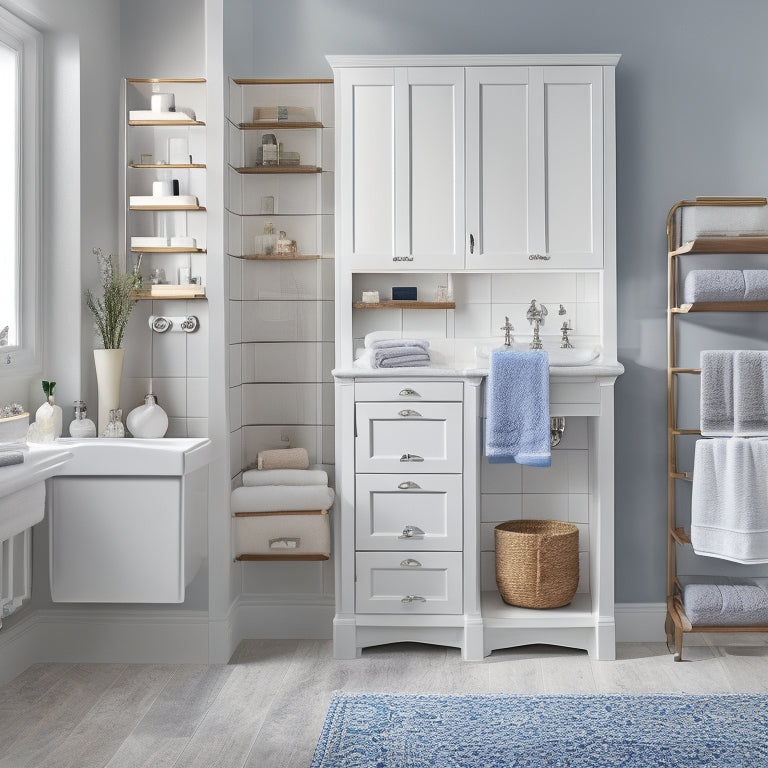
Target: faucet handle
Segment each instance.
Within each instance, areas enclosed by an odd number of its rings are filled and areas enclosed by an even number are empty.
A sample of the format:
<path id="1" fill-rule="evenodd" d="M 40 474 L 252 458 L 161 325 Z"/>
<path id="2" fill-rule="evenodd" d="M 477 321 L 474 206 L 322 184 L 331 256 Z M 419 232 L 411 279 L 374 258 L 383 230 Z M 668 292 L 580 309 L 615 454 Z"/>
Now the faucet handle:
<path id="1" fill-rule="evenodd" d="M 514 329 L 514 328 L 510 322 L 509 317 L 505 315 L 505 324 L 499 329 L 505 331 L 504 346 L 510 347 L 512 342 L 511 333 Z"/>

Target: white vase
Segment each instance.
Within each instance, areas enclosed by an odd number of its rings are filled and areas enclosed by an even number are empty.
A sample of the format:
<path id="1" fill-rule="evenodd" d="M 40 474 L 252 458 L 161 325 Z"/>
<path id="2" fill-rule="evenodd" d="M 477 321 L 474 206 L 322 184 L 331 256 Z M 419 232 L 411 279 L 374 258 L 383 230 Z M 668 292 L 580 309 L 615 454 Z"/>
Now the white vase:
<path id="1" fill-rule="evenodd" d="M 121 380 L 125 349 L 95 349 L 94 356 L 98 388 L 98 435 L 101 436 L 109 423 L 109 414 L 110 410 L 119 408 Z"/>
<path id="2" fill-rule="evenodd" d="M 126 425 L 131 434 L 136 438 L 160 438 L 164 436 L 168 428 L 168 418 L 166 412 L 158 405 L 156 396 L 150 393 L 145 396 L 145 403 L 132 410 L 127 416 Z"/>

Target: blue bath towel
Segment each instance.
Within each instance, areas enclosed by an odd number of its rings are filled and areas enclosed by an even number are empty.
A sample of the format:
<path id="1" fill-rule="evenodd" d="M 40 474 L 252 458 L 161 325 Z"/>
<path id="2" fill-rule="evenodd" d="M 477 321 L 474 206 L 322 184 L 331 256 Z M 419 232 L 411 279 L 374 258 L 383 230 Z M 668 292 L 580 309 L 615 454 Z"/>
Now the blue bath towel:
<path id="1" fill-rule="evenodd" d="M 543 351 L 520 352 L 508 350 L 494 350 L 490 357 L 490 367 L 487 385 L 487 414 L 485 444 L 485 453 L 491 463 L 516 463 L 529 466 L 548 467 L 551 460 L 549 410 L 549 362 L 547 353 Z"/>

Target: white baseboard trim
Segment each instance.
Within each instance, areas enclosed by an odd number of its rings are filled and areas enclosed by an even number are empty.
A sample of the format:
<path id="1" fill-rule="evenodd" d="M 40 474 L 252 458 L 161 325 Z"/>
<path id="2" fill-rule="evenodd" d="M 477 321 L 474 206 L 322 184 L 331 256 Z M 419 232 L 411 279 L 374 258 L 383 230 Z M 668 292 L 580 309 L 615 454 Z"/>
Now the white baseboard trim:
<path id="1" fill-rule="evenodd" d="M 665 626 L 666 608 L 666 603 L 617 603 L 615 606 L 616 642 L 666 642 Z"/>

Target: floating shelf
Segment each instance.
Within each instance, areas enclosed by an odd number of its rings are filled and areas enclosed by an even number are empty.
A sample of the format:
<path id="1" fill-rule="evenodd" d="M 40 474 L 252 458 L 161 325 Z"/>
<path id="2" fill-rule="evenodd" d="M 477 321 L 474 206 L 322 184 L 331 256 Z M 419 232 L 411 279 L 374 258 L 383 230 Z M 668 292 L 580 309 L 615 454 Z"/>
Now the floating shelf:
<path id="1" fill-rule="evenodd" d="M 768 254 L 768 236 L 725 236 L 721 237 L 711 237 L 697 238 L 685 243 L 675 250 L 668 252 L 670 256 L 689 254 L 742 254 L 747 253 Z"/>
<path id="2" fill-rule="evenodd" d="M 418 310 L 435 309 L 443 310 L 448 309 L 455 309 L 455 302 L 417 301 L 385 301 L 376 303 L 362 302 L 353 302 L 353 309 L 414 309 Z"/>
<path id="3" fill-rule="evenodd" d="M 189 205 L 190 206 L 137 206 L 131 205 L 129 210 L 136 211 L 205 211 L 206 207 Z"/>
<path id="4" fill-rule="evenodd" d="M 196 299 L 205 297 L 205 287 L 196 285 L 154 285 L 149 287 L 136 290 L 131 293 L 132 298 L 139 300 L 182 299 Z"/>
<path id="5" fill-rule="evenodd" d="M 205 126 L 205 122 L 194 120 L 129 120 L 128 125 L 132 127 L 155 127 L 172 126 L 176 127 L 181 126 Z"/>
<path id="6" fill-rule="evenodd" d="M 687 304 L 683 304 L 678 307 L 673 307 L 670 311 L 674 314 L 687 314 L 695 312 L 764 312 L 768 311 L 768 301 L 733 301 L 731 302 L 699 302 Z"/>
<path id="7" fill-rule="evenodd" d="M 131 252 L 136 253 L 207 253 L 207 249 L 199 248 L 168 246 L 162 247 L 158 246 L 156 247 L 151 247 L 137 248 L 131 247 Z"/>
<path id="8" fill-rule="evenodd" d="M 244 122 L 236 124 L 236 127 L 241 130 L 279 130 L 286 129 L 290 130 L 313 129 L 321 129 L 325 127 L 321 122 L 313 121 L 302 122 L 294 121 L 265 121 L 263 122 Z"/>
<path id="9" fill-rule="evenodd" d="M 193 78 L 132 78 L 126 78 L 126 82 L 133 83 L 205 83 L 206 79 L 201 77 Z"/>
<path id="10" fill-rule="evenodd" d="M 241 554 L 234 559 L 237 561 L 324 561 L 329 560 L 329 556 L 321 554 L 296 554 L 292 555 L 288 554 Z"/>
<path id="11" fill-rule="evenodd" d="M 233 78 L 232 82 L 239 85 L 260 85 L 283 84 L 331 84 L 334 82 L 332 78 Z"/>
<path id="12" fill-rule="evenodd" d="M 233 169 L 238 173 L 245 174 L 317 174 L 322 172 L 322 168 L 317 166 L 289 165 L 278 165 L 276 166 L 265 166 L 237 167 Z"/>
<path id="13" fill-rule="evenodd" d="M 160 163 L 144 164 L 131 162 L 127 166 L 134 169 L 206 169 L 206 164 L 190 163 L 183 164 Z"/>
<path id="14" fill-rule="evenodd" d="M 322 257 L 319 255 L 312 255 L 300 254 L 296 255 L 270 254 L 248 254 L 235 257 L 245 260 L 281 261 L 317 260 Z"/>

